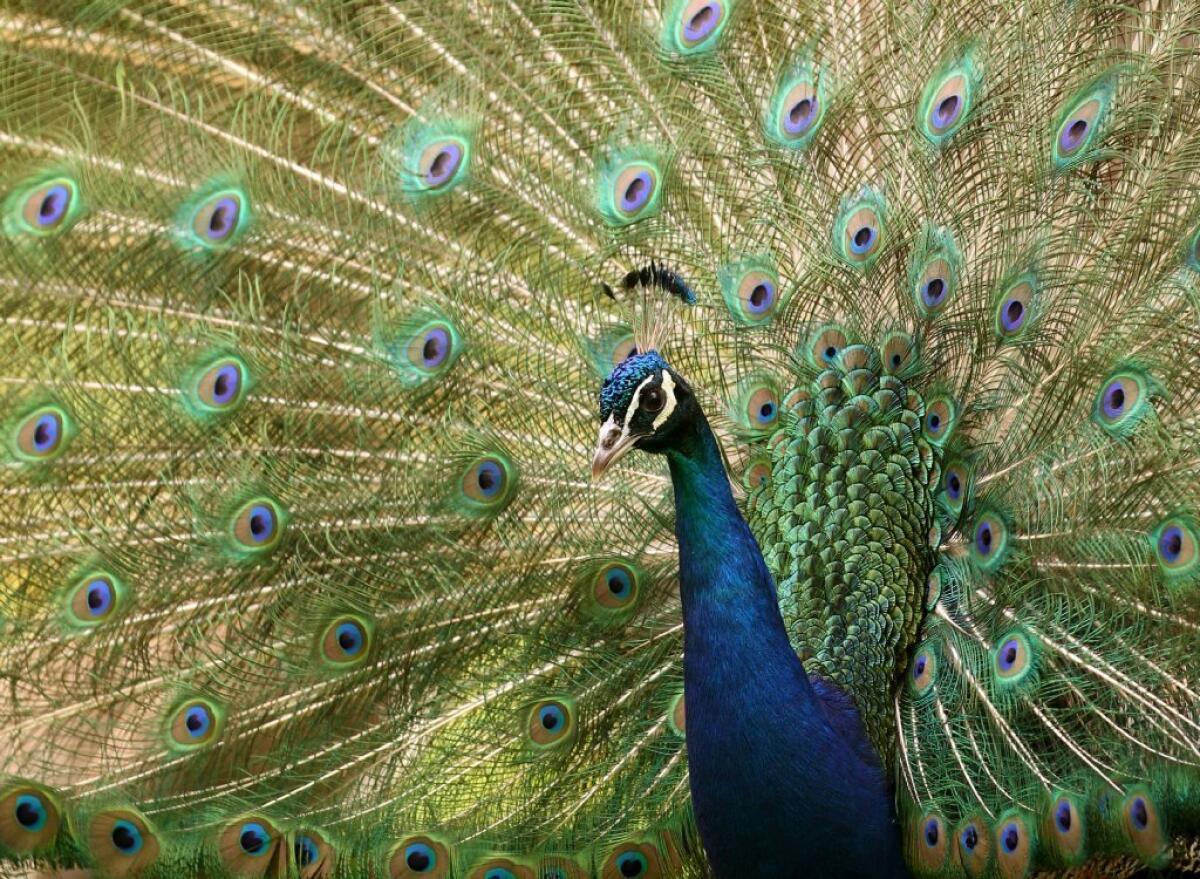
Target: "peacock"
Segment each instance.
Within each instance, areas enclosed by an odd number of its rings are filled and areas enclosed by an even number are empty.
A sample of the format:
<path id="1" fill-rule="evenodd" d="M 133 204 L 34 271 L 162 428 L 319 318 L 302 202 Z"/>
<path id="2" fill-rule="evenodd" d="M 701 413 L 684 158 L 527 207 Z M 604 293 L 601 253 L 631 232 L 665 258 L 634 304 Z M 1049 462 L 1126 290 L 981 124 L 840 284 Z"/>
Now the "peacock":
<path id="1" fill-rule="evenodd" d="M 738 879 L 1184 875 L 1200 868 L 1200 6 L 1179 0 L 183 0 L 4 0 L 0 31 L 0 874 L 161 879 Z"/>

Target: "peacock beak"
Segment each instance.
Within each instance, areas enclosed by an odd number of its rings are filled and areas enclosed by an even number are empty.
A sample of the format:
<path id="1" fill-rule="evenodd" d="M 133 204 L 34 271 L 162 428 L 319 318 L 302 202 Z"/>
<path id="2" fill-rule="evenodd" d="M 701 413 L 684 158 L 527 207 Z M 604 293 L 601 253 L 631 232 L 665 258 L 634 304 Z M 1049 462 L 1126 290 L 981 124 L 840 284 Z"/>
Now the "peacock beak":
<path id="1" fill-rule="evenodd" d="M 600 428 L 597 447 L 592 463 L 592 480 L 598 480 L 609 467 L 633 448 L 638 436 L 629 433 L 628 429 L 617 424 L 611 416 Z"/>

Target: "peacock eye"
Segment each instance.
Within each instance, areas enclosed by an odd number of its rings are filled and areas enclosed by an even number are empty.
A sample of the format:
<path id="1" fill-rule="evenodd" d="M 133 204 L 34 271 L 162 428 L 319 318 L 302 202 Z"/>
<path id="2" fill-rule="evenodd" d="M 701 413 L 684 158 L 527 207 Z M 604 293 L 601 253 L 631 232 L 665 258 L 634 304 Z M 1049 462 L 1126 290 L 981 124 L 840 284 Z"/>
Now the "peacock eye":
<path id="1" fill-rule="evenodd" d="M 241 194 L 233 189 L 216 193 L 200 204 L 192 220 L 193 231 L 200 240 L 211 245 L 226 243 L 232 239 L 242 223 L 243 202 Z"/>
<path id="2" fill-rule="evenodd" d="M 241 850 L 247 854 L 256 857 L 264 854 L 268 851 L 269 835 L 264 826 L 256 822 L 248 822 L 241 827 L 238 839 Z"/>
<path id="3" fill-rule="evenodd" d="M 409 869 L 416 873 L 423 873 L 432 870 L 436 865 L 437 861 L 436 854 L 431 847 L 423 843 L 412 843 L 405 851 L 404 860 Z"/>
<path id="4" fill-rule="evenodd" d="M 168 730 L 171 745 L 179 749 L 187 750 L 208 744 L 219 734 L 221 723 L 221 716 L 211 704 L 204 700 L 194 699 L 185 703 L 173 713 Z"/>
<path id="5" fill-rule="evenodd" d="M 335 620 L 326 628 L 321 638 L 320 647 L 323 658 L 334 665 L 343 666 L 359 662 L 367 656 L 370 646 L 370 631 L 362 621 L 353 617 L 344 617 Z"/>
<path id="6" fill-rule="evenodd" d="M 419 164 L 421 178 L 425 186 L 431 189 L 437 189 L 445 186 L 453 181 L 461 168 L 467 152 L 463 143 L 452 137 L 429 144 L 422 152 Z"/>
<path id="7" fill-rule="evenodd" d="M 665 404 L 665 395 L 660 388 L 647 388 L 640 396 L 640 408 L 648 412 L 657 412 L 661 410 Z"/>
<path id="8" fill-rule="evenodd" d="M 75 586 L 70 598 L 69 609 L 74 622 L 84 625 L 90 625 L 98 623 L 109 617 L 115 608 L 120 598 L 120 588 L 114 577 L 106 573 L 100 572 L 83 577 Z"/>
<path id="9" fill-rule="evenodd" d="M 294 857 L 297 865 L 301 867 L 307 866 L 317 860 L 319 855 L 317 843 L 310 837 L 306 835 L 297 838 L 294 845 Z"/>
<path id="10" fill-rule="evenodd" d="M 619 855 L 616 861 L 617 870 L 622 877 L 639 877 L 644 875 L 648 868 L 648 864 L 644 855 L 636 851 L 631 851 Z"/>

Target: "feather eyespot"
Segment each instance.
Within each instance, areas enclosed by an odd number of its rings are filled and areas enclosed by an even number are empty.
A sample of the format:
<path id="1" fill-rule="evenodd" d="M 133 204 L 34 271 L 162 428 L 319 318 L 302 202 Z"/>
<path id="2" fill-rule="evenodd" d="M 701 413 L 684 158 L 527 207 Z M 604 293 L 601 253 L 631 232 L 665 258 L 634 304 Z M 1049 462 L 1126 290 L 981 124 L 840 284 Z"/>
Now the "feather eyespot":
<path id="1" fill-rule="evenodd" d="M 270 868 L 274 853 L 279 843 L 279 832 L 267 819 L 255 816 L 250 816 L 227 825 L 220 834 L 218 845 L 221 860 L 231 873 L 246 876 L 264 876 Z"/>
<path id="2" fill-rule="evenodd" d="M 1170 858 L 1169 840 L 1163 829 L 1161 819 L 1154 799 L 1145 789 L 1137 789 L 1126 797 L 1122 810 L 1122 821 L 1126 835 L 1140 858 L 1152 866 L 1162 866 Z"/>
<path id="3" fill-rule="evenodd" d="M 661 879 L 663 873 L 658 852 L 651 844 L 629 844 L 619 847 L 608 855 L 601 870 L 602 879 Z"/>
<path id="4" fill-rule="evenodd" d="M 935 147 L 941 147 L 965 124 L 975 102 L 975 95 L 981 79 L 981 72 L 975 61 L 973 46 L 960 57 L 941 67 L 926 85 L 918 109 L 917 127 L 924 137 Z"/>
<path id="5" fill-rule="evenodd" d="M 937 669 L 937 654 L 931 645 L 923 645 L 914 656 L 910 670 L 910 686 L 916 695 L 921 696 L 928 692 L 935 682 Z"/>
<path id="6" fill-rule="evenodd" d="M 1010 285 L 1001 298 L 996 313 L 996 332 L 1002 338 L 1013 338 L 1019 336 L 1030 322 L 1030 313 L 1036 292 L 1036 288 L 1032 279 L 1026 278 L 1017 281 Z"/>
<path id="7" fill-rule="evenodd" d="M 1051 801 L 1044 823 L 1046 830 L 1041 836 L 1052 845 L 1060 858 L 1068 864 L 1079 864 L 1086 858 L 1084 815 L 1070 795 L 1062 793 Z"/>
<path id="8" fill-rule="evenodd" d="M 781 146 L 796 150 L 808 146 L 816 135 L 821 126 L 825 112 L 826 98 L 825 78 L 819 74 L 811 61 L 806 59 L 798 62 L 783 76 L 773 93 L 767 108 L 764 123 L 765 132 L 768 138 Z"/>
<path id="9" fill-rule="evenodd" d="M 747 491 L 752 491 L 769 484 L 772 474 L 772 467 L 770 461 L 761 459 L 752 460 L 743 472 L 743 484 Z"/>
<path id="10" fill-rule="evenodd" d="M 635 568 L 620 562 L 613 562 L 600 569 L 594 582 L 593 592 L 596 602 L 603 607 L 612 610 L 621 610 L 629 607 L 638 600 L 638 576 Z"/>
<path id="11" fill-rule="evenodd" d="M 1052 162 L 1057 169 L 1064 170 L 1094 155 L 1092 147 L 1101 133 L 1115 93 L 1116 77 L 1111 71 L 1078 92 L 1067 101 L 1057 118 L 1054 130 L 1052 150 Z"/>
<path id="12" fill-rule="evenodd" d="M 393 851 L 389 864 L 389 879 L 443 879 L 450 875 L 450 854 L 446 845 L 428 836 L 414 836 L 399 844 Z"/>
<path id="13" fill-rule="evenodd" d="M 779 393 L 772 380 L 765 378 L 751 378 L 743 383 L 731 409 L 731 416 L 744 432 L 752 437 L 764 437 L 777 428 L 780 420 L 780 406 Z"/>
<path id="14" fill-rule="evenodd" d="M 176 750 L 191 750 L 208 745 L 219 735 L 224 717 L 214 704 L 202 699 L 191 699 L 181 704 L 172 714 L 168 729 L 169 744 Z"/>
<path id="15" fill-rule="evenodd" d="M 1019 814 L 1011 813 L 1007 816 L 1002 816 L 995 828 L 995 837 L 997 841 L 997 868 L 1002 879 L 1022 879 L 1027 875 L 1032 858 L 1032 842 L 1026 820 Z"/>
<path id="16" fill-rule="evenodd" d="M 596 188 L 597 208 L 608 225 L 617 228 L 632 224 L 656 214 L 660 208 L 663 173 L 654 149 L 648 145 L 623 149 L 599 167 Z"/>
<path id="17" fill-rule="evenodd" d="M 96 625 L 111 617 L 119 605 L 123 590 L 120 581 L 110 573 L 98 571 L 80 578 L 70 594 L 68 606 L 69 615 L 72 622 L 84 626 Z"/>
<path id="18" fill-rule="evenodd" d="M 465 512 L 483 514 L 499 511 L 511 499 L 515 485 L 515 472 L 511 463 L 498 455 L 487 455 L 476 460 L 464 473 L 460 483 Z"/>
<path id="19" fill-rule="evenodd" d="M 194 418 L 202 421 L 236 410 L 244 401 L 249 382 L 249 373 L 245 363 L 235 356 L 222 356 L 215 360 L 206 362 L 194 371 L 190 380 L 184 387 L 185 407 Z"/>
<path id="20" fill-rule="evenodd" d="M 360 663 L 369 655 L 371 643 L 371 628 L 362 620 L 350 615 L 333 620 L 325 629 L 320 641 L 320 651 L 323 659 L 334 666 L 343 667 Z"/>
<path id="21" fill-rule="evenodd" d="M 939 446 L 943 444 L 950 434 L 956 421 L 956 408 L 953 400 L 947 397 L 935 397 L 928 402 L 922 424 L 922 430 L 926 439 L 932 443 Z"/>
<path id="22" fill-rule="evenodd" d="M 75 217 L 76 189 L 75 183 L 67 178 L 56 178 L 42 183 L 25 196 L 22 212 L 25 227 L 29 231 L 41 234 L 51 233 L 62 229 Z"/>
<path id="23" fill-rule="evenodd" d="M 29 784 L 18 783 L 0 794 L 0 843 L 10 849 L 23 853 L 41 848 L 53 842 L 59 831 L 61 815 L 58 805 L 46 791 Z"/>
<path id="24" fill-rule="evenodd" d="M 270 498 L 260 497 L 243 505 L 234 516 L 231 526 L 231 534 L 234 544 L 240 551 L 258 554 L 275 548 L 281 539 L 285 523 L 282 509 Z"/>
<path id="25" fill-rule="evenodd" d="M 1137 368 L 1126 368 L 1112 374 L 1102 383 L 1093 408 L 1093 419 L 1106 432 L 1117 437 L 1127 436 L 1152 411 L 1151 394 L 1159 390 L 1146 373 Z"/>
<path id="26" fill-rule="evenodd" d="M 508 858 L 491 858 L 471 870 L 467 879 L 535 879 L 534 873 L 529 867 Z"/>
<path id="27" fill-rule="evenodd" d="M 91 852 L 106 876 L 134 876 L 145 870 L 156 861 L 159 853 L 159 845 L 156 835 L 142 816 L 130 810 L 120 809 L 98 813 L 92 820 L 87 831 L 87 841 Z"/>
<path id="28" fill-rule="evenodd" d="M 998 514 L 985 512 L 978 517 L 972 530 L 971 555 L 975 562 L 986 571 L 995 570 L 1003 563 L 1007 555 L 1009 537 L 1008 528 L 1005 522 Z"/>
<path id="29" fill-rule="evenodd" d="M 229 247 L 241 236 L 249 222 L 248 198 L 244 192 L 230 187 L 213 191 L 209 189 L 185 205 L 186 223 L 186 232 L 182 233 L 185 246 L 199 250 L 215 251 Z"/>
<path id="30" fill-rule="evenodd" d="M 936 872 L 944 865 L 947 855 L 947 835 L 945 823 L 942 817 L 935 813 L 927 812 L 910 821 L 910 838 L 908 849 L 914 865 L 924 872 Z"/>
<path id="31" fill-rule="evenodd" d="M 962 510 L 969 483 L 969 471 L 963 463 L 956 461 L 948 463 L 943 473 L 943 495 L 947 508 L 956 515 Z"/>
<path id="32" fill-rule="evenodd" d="M 716 45 L 727 23 L 728 11 L 726 0 L 679 0 L 665 20 L 662 38 L 663 47 L 669 52 L 686 57 L 710 50 Z"/>
<path id="33" fill-rule="evenodd" d="M 989 863 L 991 854 L 991 837 L 986 827 L 980 820 L 971 818 L 958 827 L 957 837 L 959 857 L 968 875 L 974 878 L 983 875 Z"/>
<path id="34" fill-rule="evenodd" d="M 1194 574 L 1197 570 L 1198 558 L 1196 533 L 1189 518 L 1181 516 L 1176 516 L 1164 520 L 1153 533 L 1152 538 L 1158 563 L 1170 579 L 1177 579 Z"/>
<path id="35" fill-rule="evenodd" d="M 686 713 L 685 696 L 682 692 L 673 697 L 668 714 L 668 725 L 677 736 L 683 737 L 686 733 Z"/>
<path id="36" fill-rule="evenodd" d="M 853 268 L 865 269 L 882 253 L 882 243 L 886 232 L 884 202 L 881 196 L 871 190 L 866 190 L 856 199 L 845 204 L 835 225 L 834 234 L 835 251 L 842 261 Z"/>
<path id="37" fill-rule="evenodd" d="M 468 152 L 466 144 L 457 138 L 446 138 L 429 143 L 422 151 L 418 165 L 418 174 L 427 189 L 439 189 L 452 183 L 461 169 Z"/>
<path id="38" fill-rule="evenodd" d="M 769 260 L 764 258 L 750 258 L 723 268 L 717 273 L 723 297 L 730 312 L 739 323 L 749 326 L 760 326 L 769 322 L 776 313 L 781 302 L 778 278 Z"/>
<path id="39" fill-rule="evenodd" d="M 819 369 L 826 369 L 834 366 L 840 353 L 848 344 L 848 336 L 841 328 L 834 325 L 829 325 L 820 329 L 811 337 L 808 348 L 808 359 L 812 365 Z"/>
<path id="40" fill-rule="evenodd" d="M 900 374 L 906 372 L 917 361 L 917 345 L 913 337 L 905 333 L 898 332 L 888 336 L 881 347 L 880 352 L 884 372 L 888 374 Z"/>
<path id="41" fill-rule="evenodd" d="M 65 410 L 58 406 L 48 405 L 34 410 L 17 421 L 10 440 L 10 448 L 17 459 L 30 464 L 52 460 L 64 451 L 75 433 L 73 423 Z"/>
<path id="42" fill-rule="evenodd" d="M 574 740 L 576 729 L 573 707 L 565 700 L 546 700 L 534 704 L 529 710 L 526 724 L 529 738 L 532 744 L 539 748 L 545 748 L 568 745 Z"/>
<path id="43" fill-rule="evenodd" d="M 1025 634 L 1020 632 L 1010 632 L 999 639 L 993 651 L 993 671 L 999 683 L 1012 684 L 1022 681 L 1033 671 L 1033 644 Z"/>

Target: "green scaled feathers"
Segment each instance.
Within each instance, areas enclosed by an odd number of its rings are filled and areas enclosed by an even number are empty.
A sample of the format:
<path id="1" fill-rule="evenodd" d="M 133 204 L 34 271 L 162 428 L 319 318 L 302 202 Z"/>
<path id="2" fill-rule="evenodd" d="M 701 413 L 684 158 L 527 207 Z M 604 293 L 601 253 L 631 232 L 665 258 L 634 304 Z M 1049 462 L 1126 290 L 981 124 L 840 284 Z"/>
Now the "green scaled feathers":
<path id="1" fill-rule="evenodd" d="M 1115 876 L 1188 865 L 1200 827 L 1200 52 L 1195 4 L 977 0 L 917 4 L 754 0 L 214 2 L 8 0 L 0 16 L 0 875 L 79 870 L 126 878 L 699 879 L 709 874 L 690 804 L 682 621 L 670 473 L 661 459 L 634 452 L 593 482 L 598 387 L 618 363 L 652 345 L 686 382 L 715 431 L 736 497 L 774 578 L 786 631 L 809 674 L 844 692 L 896 793 L 896 823 L 914 876 L 1013 879 L 1083 868 Z"/>

